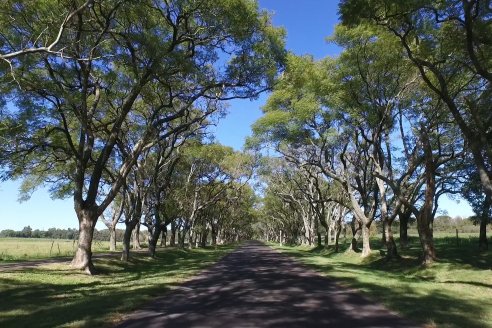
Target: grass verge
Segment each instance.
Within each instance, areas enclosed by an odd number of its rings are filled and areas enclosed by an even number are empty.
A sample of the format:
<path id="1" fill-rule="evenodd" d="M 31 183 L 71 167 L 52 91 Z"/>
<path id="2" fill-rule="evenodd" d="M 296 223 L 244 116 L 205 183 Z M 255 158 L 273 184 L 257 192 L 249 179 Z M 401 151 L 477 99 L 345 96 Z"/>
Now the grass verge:
<path id="1" fill-rule="evenodd" d="M 167 249 L 159 251 L 155 260 L 139 254 L 128 263 L 113 259 L 95 259 L 96 267 L 100 273 L 95 276 L 89 276 L 69 269 L 66 264 L 52 264 L 37 268 L 20 271 L 0 272 L 0 327 L 93 327 L 110 326 L 121 319 L 123 315 L 152 299 L 159 296 L 213 263 L 232 250 L 233 246 L 221 246 L 216 249 L 195 249 L 191 250 Z"/>
<path id="2" fill-rule="evenodd" d="M 420 267 L 418 258 L 419 250 L 418 240 L 412 239 L 410 248 L 403 251 L 401 260 L 387 261 L 381 256 L 379 251 L 374 251 L 369 258 L 363 259 L 356 253 L 336 253 L 330 248 L 293 247 L 273 245 L 272 246 L 300 260 L 323 275 L 336 279 L 342 285 L 358 289 L 371 299 L 381 302 L 386 306 L 406 317 L 427 327 L 467 327 L 472 328 L 492 327 L 492 253 L 479 253 L 475 244 L 466 247 L 453 245 L 446 240 L 437 238 L 436 243 L 439 261 L 429 267 Z M 382 246 L 374 242 L 374 250 Z"/>

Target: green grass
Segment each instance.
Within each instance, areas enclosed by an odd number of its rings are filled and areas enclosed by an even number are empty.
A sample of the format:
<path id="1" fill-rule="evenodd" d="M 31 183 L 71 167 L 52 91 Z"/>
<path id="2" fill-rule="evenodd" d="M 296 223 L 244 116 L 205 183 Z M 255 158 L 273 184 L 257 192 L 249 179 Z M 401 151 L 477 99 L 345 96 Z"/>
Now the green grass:
<path id="1" fill-rule="evenodd" d="M 119 320 L 125 314 L 153 298 L 158 297 L 212 263 L 234 248 L 221 245 L 218 249 L 195 249 L 191 250 L 169 249 L 159 250 L 156 259 L 151 259 L 143 255 L 139 255 L 132 259 L 130 263 L 125 263 L 115 259 L 95 259 L 95 265 L 100 273 L 95 276 L 89 276 L 69 269 L 66 264 L 53 264 L 34 269 L 27 269 L 22 271 L 0 272 L 0 327 L 93 327 L 110 326 Z"/>
<path id="2" fill-rule="evenodd" d="M 77 247 L 77 241 L 73 240 L 55 239 L 19 238 L 0 238 L 0 261 L 20 261 L 58 257 L 69 257 L 73 255 Z M 92 249 L 94 253 L 109 252 L 109 242 L 101 241 L 94 241 L 93 244 Z M 117 243 L 117 249 L 121 249 L 121 243 Z"/>
<path id="3" fill-rule="evenodd" d="M 297 258 L 322 274 L 334 278 L 343 285 L 356 288 L 373 300 L 381 302 L 391 309 L 412 320 L 430 327 L 492 327 L 492 253 L 479 253 L 477 250 L 478 240 L 467 238 L 456 247 L 456 240 L 450 237 L 435 238 L 439 261 L 431 266 L 424 268 L 419 265 L 418 255 L 420 251 L 417 238 L 411 238 L 410 249 L 401 252 L 402 260 L 386 261 L 380 254 L 381 247 L 375 239 L 372 243 L 373 253 L 369 258 L 361 259 L 359 254 L 346 252 L 336 253 L 331 249 L 314 249 L 300 246 L 293 247 L 273 245 L 277 248 Z"/>
<path id="4" fill-rule="evenodd" d="M 411 238 L 410 248 L 402 253 L 402 260 L 386 261 L 377 249 L 383 250 L 377 240 L 372 241 L 373 253 L 369 258 L 363 259 L 356 253 L 346 253 L 344 245 L 341 253 L 336 253 L 331 249 L 314 249 L 300 246 L 294 247 L 272 245 L 276 248 L 300 260 L 323 275 L 334 278 L 342 285 L 358 289 L 371 299 L 381 302 L 391 309 L 412 320 L 430 327 L 492 327 L 492 253 L 477 253 L 478 240 L 468 238 L 461 240 L 459 246 L 456 246 L 456 240 L 451 237 L 435 238 L 439 261 L 426 269 L 419 265 L 418 255 L 420 251 L 417 238 Z"/>

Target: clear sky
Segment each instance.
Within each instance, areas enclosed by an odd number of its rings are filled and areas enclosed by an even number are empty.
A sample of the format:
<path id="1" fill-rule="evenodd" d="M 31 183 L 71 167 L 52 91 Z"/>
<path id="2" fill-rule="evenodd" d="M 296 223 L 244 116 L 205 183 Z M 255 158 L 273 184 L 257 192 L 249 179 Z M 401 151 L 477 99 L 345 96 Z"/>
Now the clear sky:
<path id="1" fill-rule="evenodd" d="M 260 0 L 260 7 L 272 13 L 274 25 L 284 27 L 287 32 L 287 49 L 297 54 L 312 54 L 317 60 L 326 56 L 335 56 L 342 50 L 335 45 L 327 43 L 324 39 L 331 34 L 338 20 L 337 8 L 339 1 L 331 0 Z M 0 184 L 0 200 L 2 207 L 0 214 L 0 230 L 7 229 L 21 230 L 25 226 L 29 225 L 34 229 L 47 229 L 51 227 L 68 228 L 77 228 L 77 221 L 71 199 L 63 200 L 51 200 L 45 189 L 38 189 L 29 201 L 21 203 L 17 203 L 18 189 L 19 183 L 10 181 Z M 243 100 L 230 102 L 229 113 L 227 117 L 221 121 L 215 130 L 217 141 L 241 150 L 246 136 L 251 135 L 251 126 L 261 115 L 261 107 L 269 96 L 265 94 L 253 101 Z M 444 199 L 439 205 L 452 216 L 460 215 L 465 217 L 473 214 L 467 203 L 463 201 L 459 204 L 451 200 Z M 102 223 L 98 223 L 97 229 L 105 228 Z"/>

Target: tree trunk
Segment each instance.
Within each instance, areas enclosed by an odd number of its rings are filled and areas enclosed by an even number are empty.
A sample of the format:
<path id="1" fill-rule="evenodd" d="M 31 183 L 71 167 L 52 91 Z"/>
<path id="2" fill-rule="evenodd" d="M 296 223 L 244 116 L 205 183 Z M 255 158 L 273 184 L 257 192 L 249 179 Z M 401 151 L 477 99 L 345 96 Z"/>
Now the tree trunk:
<path id="1" fill-rule="evenodd" d="M 352 235 L 352 239 L 348 249 L 346 250 L 349 251 L 358 252 L 359 250 L 357 244 L 361 234 L 361 226 L 359 221 L 354 217 L 352 220 L 351 225 Z"/>
<path id="2" fill-rule="evenodd" d="M 208 235 L 208 234 L 206 230 L 202 233 L 200 241 L 200 246 L 201 248 L 205 248 L 206 247 L 206 243 Z"/>
<path id="3" fill-rule="evenodd" d="M 130 242 L 133 230 L 135 226 L 135 225 L 130 222 L 129 223 L 125 222 L 126 225 L 125 230 L 123 237 L 123 249 L 121 259 L 123 261 L 128 261 L 130 256 Z"/>
<path id="4" fill-rule="evenodd" d="M 385 242 L 387 251 L 386 256 L 387 259 L 392 259 L 399 258 L 396 245 L 393 234 L 392 229 L 392 225 L 393 221 L 387 221 L 384 227 L 386 231 L 385 232 L 385 238 L 386 238 Z"/>
<path id="5" fill-rule="evenodd" d="M 480 224 L 479 243 L 479 248 L 481 251 L 485 251 L 488 250 L 488 243 L 486 231 L 487 227 L 488 217 L 482 217 Z"/>
<path id="6" fill-rule="evenodd" d="M 175 247 L 176 245 L 176 232 L 177 228 L 175 223 L 174 220 L 171 224 L 171 230 L 170 243 L 170 247 Z"/>
<path id="7" fill-rule="evenodd" d="M 150 236 L 148 248 L 150 257 L 154 258 L 155 257 L 156 249 L 157 242 L 161 233 L 161 226 L 158 224 L 156 224 L 152 230 Z"/>
<path id="8" fill-rule="evenodd" d="M 387 234 L 386 236 L 387 230 L 386 225 L 387 223 L 384 219 L 382 222 L 382 230 L 381 243 L 385 246 L 386 246 L 387 238 Z M 385 214 L 385 217 L 387 217 L 387 214 Z"/>
<path id="9" fill-rule="evenodd" d="M 489 221 L 489 216 L 490 208 L 492 205 L 492 193 L 486 191 L 486 195 L 482 212 L 480 224 L 479 243 L 479 249 L 480 251 L 484 251 L 488 250 L 488 243 L 486 231 L 487 225 Z"/>
<path id="10" fill-rule="evenodd" d="M 432 226 L 433 220 L 432 207 L 433 209 L 436 188 L 435 173 L 435 164 L 433 160 L 432 148 L 425 128 L 423 126 L 421 138 L 423 144 L 425 161 L 425 178 L 426 188 L 424 194 L 424 203 L 417 216 L 417 224 L 422 250 L 422 264 L 426 265 L 432 263 L 436 258 L 435 247 L 434 247 Z"/>
<path id="11" fill-rule="evenodd" d="M 98 217 L 96 211 L 84 210 L 77 211 L 77 215 L 79 222 L 79 229 L 78 246 L 74 256 L 71 263 L 71 267 L 77 269 L 82 270 L 88 274 L 95 274 L 95 268 L 92 261 L 92 253 L 91 248 L 94 230 L 97 222 Z"/>
<path id="12" fill-rule="evenodd" d="M 371 252 L 370 241 L 370 232 L 369 227 L 370 229 L 370 224 L 362 224 L 362 239 L 363 245 L 361 257 L 365 257 L 369 256 Z"/>
<path id="13" fill-rule="evenodd" d="M 212 246 L 216 246 L 217 244 L 217 234 L 216 229 L 213 224 L 211 228 L 211 244 Z M 267 240 L 268 242 L 268 238 L 267 236 Z"/>
<path id="14" fill-rule="evenodd" d="M 317 234 L 317 247 L 320 247 L 321 249 L 322 245 L 322 239 L 321 232 L 318 231 Z"/>
<path id="15" fill-rule="evenodd" d="M 180 248 L 184 248 L 185 246 L 185 233 L 184 229 L 182 230 L 178 230 L 178 247 Z"/>
<path id="16" fill-rule="evenodd" d="M 140 242 L 140 222 L 138 222 L 135 227 L 133 237 L 133 249 L 138 250 L 142 248 Z"/>
<path id="17" fill-rule="evenodd" d="M 125 231 L 123 237 L 123 249 L 121 259 L 123 261 L 128 261 L 130 257 L 130 242 L 135 228 L 139 222 L 139 221 L 134 219 L 129 221 L 125 221 Z"/>
<path id="18" fill-rule="evenodd" d="M 160 246 L 163 247 L 161 246 L 165 247 L 167 242 L 167 227 L 164 227 L 164 228 L 161 233 L 161 241 Z"/>
<path id="19" fill-rule="evenodd" d="M 398 214 L 400 221 L 400 235 L 399 239 L 400 247 L 403 248 L 407 248 L 408 246 L 408 223 L 411 216 L 411 211 L 409 210 L 404 210 Z"/>
<path id="20" fill-rule="evenodd" d="M 341 225 L 339 221 L 338 221 L 336 226 L 335 237 L 335 252 L 339 252 L 339 238 L 341 231 Z"/>
<path id="21" fill-rule="evenodd" d="M 114 251 L 116 251 L 116 231 L 115 227 L 111 226 L 112 227 L 108 227 L 109 233 L 110 233 L 109 250 L 113 252 Z"/>
<path id="22" fill-rule="evenodd" d="M 417 220 L 418 226 L 419 238 L 421 243 L 422 249 L 422 262 L 424 265 L 434 262 L 436 258 L 436 254 L 433 239 L 433 235 L 432 230 L 429 225 L 424 223 L 422 218 Z"/>

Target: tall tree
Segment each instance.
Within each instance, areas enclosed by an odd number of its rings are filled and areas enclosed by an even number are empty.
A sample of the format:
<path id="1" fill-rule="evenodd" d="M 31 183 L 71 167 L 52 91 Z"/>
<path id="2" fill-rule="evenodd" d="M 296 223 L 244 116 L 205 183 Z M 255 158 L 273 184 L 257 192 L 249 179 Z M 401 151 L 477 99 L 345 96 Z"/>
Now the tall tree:
<path id="1" fill-rule="evenodd" d="M 94 273 L 91 247 L 94 228 L 98 218 L 116 197 L 132 168 L 143 154 L 158 140 L 168 136 L 167 125 L 177 119 L 189 115 L 191 108 L 208 109 L 210 102 L 238 97 L 249 98 L 268 88 L 276 74 L 283 55 L 282 31 L 272 28 L 267 14 L 259 12 L 256 2 L 241 0 L 199 1 L 111 1 L 92 1 L 89 10 L 80 10 L 67 22 L 57 44 L 57 49 L 63 49 L 63 59 L 42 51 L 18 58 L 15 70 L 17 86 L 10 91 L 10 97 L 15 100 L 15 110 L 12 106 L 1 113 L 1 120 L 9 132 L 2 148 L 1 165 L 6 175 L 28 178 L 35 175 L 38 181 L 54 181 L 54 190 L 64 190 L 65 195 L 72 195 L 79 224 L 79 244 L 71 266 Z M 16 31 L 28 31 L 32 37 L 43 26 L 52 26 L 51 16 L 38 16 L 33 2 L 25 2 L 25 10 L 17 10 L 15 6 L 6 8 L 12 18 L 3 35 L 8 38 L 16 35 Z M 129 155 L 123 157 L 116 145 L 134 123 L 147 122 L 133 131 L 137 137 Z M 50 1 L 42 2 L 54 12 L 73 12 L 73 2 Z M 118 162 L 119 169 L 110 179 L 106 179 L 108 165 L 111 161 Z M 52 38 L 59 30 L 48 29 L 42 38 Z"/>

